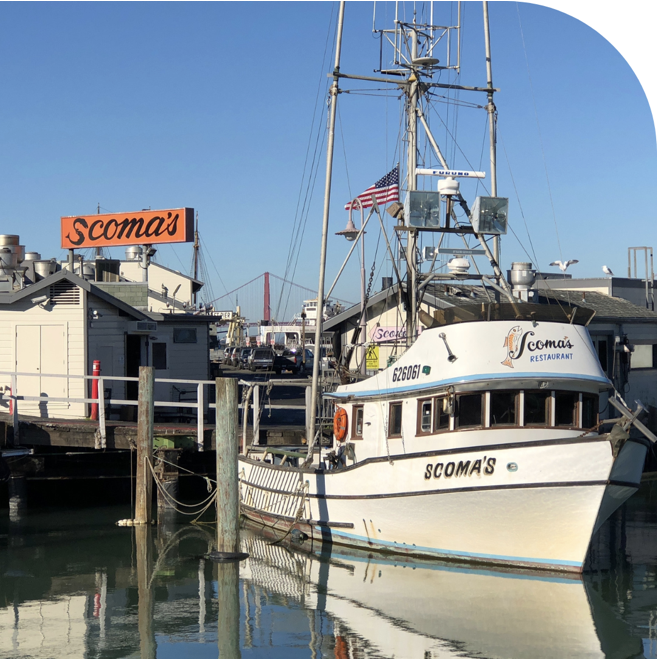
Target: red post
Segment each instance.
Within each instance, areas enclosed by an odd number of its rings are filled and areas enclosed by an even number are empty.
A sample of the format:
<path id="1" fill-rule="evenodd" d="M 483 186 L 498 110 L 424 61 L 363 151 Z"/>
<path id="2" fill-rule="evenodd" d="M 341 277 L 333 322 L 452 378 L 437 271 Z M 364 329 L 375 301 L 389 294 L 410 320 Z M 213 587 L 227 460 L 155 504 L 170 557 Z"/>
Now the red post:
<path id="1" fill-rule="evenodd" d="M 98 400 L 99 394 L 99 381 L 96 379 L 92 379 L 92 389 L 91 398 Z M 91 404 L 91 411 L 90 418 L 93 420 L 98 420 L 99 415 L 99 411 L 98 402 L 96 402 Z M 99 360 L 95 360 L 93 363 L 93 376 L 98 377 L 101 373 L 101 365 Z"/>
<path id="2" fill-rule="evenodd" d="M 269 322 L 271 318 L 270 303 L 270 285 L 269 272 L 264 272 L 264 315 L 263 319 Z"/>

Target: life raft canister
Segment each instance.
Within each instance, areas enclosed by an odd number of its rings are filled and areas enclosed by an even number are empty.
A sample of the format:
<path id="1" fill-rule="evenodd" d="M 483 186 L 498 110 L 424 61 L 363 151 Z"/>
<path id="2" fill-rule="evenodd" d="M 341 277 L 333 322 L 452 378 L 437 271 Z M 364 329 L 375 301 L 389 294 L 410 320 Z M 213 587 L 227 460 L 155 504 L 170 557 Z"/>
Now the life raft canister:
<path id="1" fill-rule="evenodd" d="M 335 438 L 339 441 L 343 441 L 347 435 L 348 423 L 348 416 L 346 410 L 340 407 L 336 411 L 334 417 L 333 430 Z"/>

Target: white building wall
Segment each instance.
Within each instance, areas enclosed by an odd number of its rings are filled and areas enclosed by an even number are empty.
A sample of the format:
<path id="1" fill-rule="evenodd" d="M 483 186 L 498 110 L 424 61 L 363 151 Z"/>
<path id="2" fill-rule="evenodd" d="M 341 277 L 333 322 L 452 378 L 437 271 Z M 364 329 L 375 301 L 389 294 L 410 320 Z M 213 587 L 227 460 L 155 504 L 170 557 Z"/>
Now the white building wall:
<path id="1" fill-rule="evenodd" d="M 0 372 L 34 372 L 34 377 L 19 378 L 18 395 L 38 396 L 43 392 L 56 397 L 83 398 L 85 393 L 84 379 L 56 379 L 38 376 L 40 374 L 85 375 L 85 292 L 78 289 L 78 302 L 74 303 L 40 305 L 32 304 L 29 298 L 0 309 Z M 40 406 L 38 402 L 20 401 L 19 412 L 26 415 L 55 417 L 64 415 L 68 418 L 84 417 L 86 413 L 84 403 L 60 403 L 50 402 Z M 10 375 L 0 375 L 0 387 L 7 391 L 11 384 Z M 5 411 L 6 405 L 0 405 Z"/>
<path id="2" fill-rule="evenodd" d="M 133 318 L 126 316 L 119 316 L 117 308 L 90 294 L 88 298 L 88 311 L 97 311 L 97 315 L 88 315 L 97 319 L 88 319 L 88 343 L 89 349 L 87 363 L 87 374 L 92 374 L 94 360 L 101 360 L 101 376 L 126 376 L 125 360 L 126 340 L 126 333 Z M 111 396 L 115 399 L 125 399 L 125 381 L 110 381 L 104 384 L 104 388 L 112 388 Z"/>
<path id="3" fill-rule="evenodd" d="M 171 300 L 175 291 L 179 287 L 176 296 L 176 301 L 180 304 L 184 302 L 191 304 L 193 291 L 193 283 L 189 276 L 165 268 L 155 263 L 151 263 L 148 268 L 149 302 L 149 310 L 153 312 L 165 313 L 172 312 L 160 298 L 156 298 L 152 293 L 160 295 L 164 285 L 168 291 L 167 297 Z M 122 261 L 120 268 L 120 275 L 124 278 L 136 282 L 143 282 L 143 270 L 139 261 Z"/>

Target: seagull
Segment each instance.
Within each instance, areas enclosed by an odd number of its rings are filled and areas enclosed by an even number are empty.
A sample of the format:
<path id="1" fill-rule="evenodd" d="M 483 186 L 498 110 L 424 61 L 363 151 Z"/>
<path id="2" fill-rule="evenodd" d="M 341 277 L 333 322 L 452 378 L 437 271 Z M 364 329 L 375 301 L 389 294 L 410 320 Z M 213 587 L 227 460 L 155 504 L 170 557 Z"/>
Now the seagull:
<path id="1" fill-rule="evenodd" d="M 572 259 L 565 262 L 560 261 L 556 261 L 552 262 L 549 266 L 555 266 L 559 267 L 562 272 L 566 272 L 567 269 L 570 265 L 578 263 L 580 261 Z"/>
<path id="2" fill-rule="evenodd" d="M 614 275 L 611 269 L 608 267 L 604 265 L 603 265 L 602 269 L 604 273 L 610 276 L 614 276 Z"/>

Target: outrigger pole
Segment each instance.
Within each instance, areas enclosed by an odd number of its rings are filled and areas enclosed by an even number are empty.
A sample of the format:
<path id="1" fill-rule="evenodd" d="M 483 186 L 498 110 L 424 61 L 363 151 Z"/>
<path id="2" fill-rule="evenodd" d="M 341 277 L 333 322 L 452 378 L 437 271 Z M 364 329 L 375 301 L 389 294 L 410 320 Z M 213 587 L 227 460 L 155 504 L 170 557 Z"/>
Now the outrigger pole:
<path id="1" fill-rule="evenodd" d="M 324 286 L 329 218 L 335 126 L 337 98 L 339 91 L 338 83 L 345 2 L 341 1 L 339 9 L 335 61 L 333 73 L 333 81 L 329 91 L 331 99 L 329 117 L 324 204 L 318 292 L 317 301 L 317 318 L 315 332 L 313 369 L 311 391 L 311 414 L 308 418 L 307 440 L 308 444 L 307 460 L 311 459 L 313 452 L 316 430 L 316 419 L 319 379 L 321 336 L 323 324 L 324 298 Z"/>

